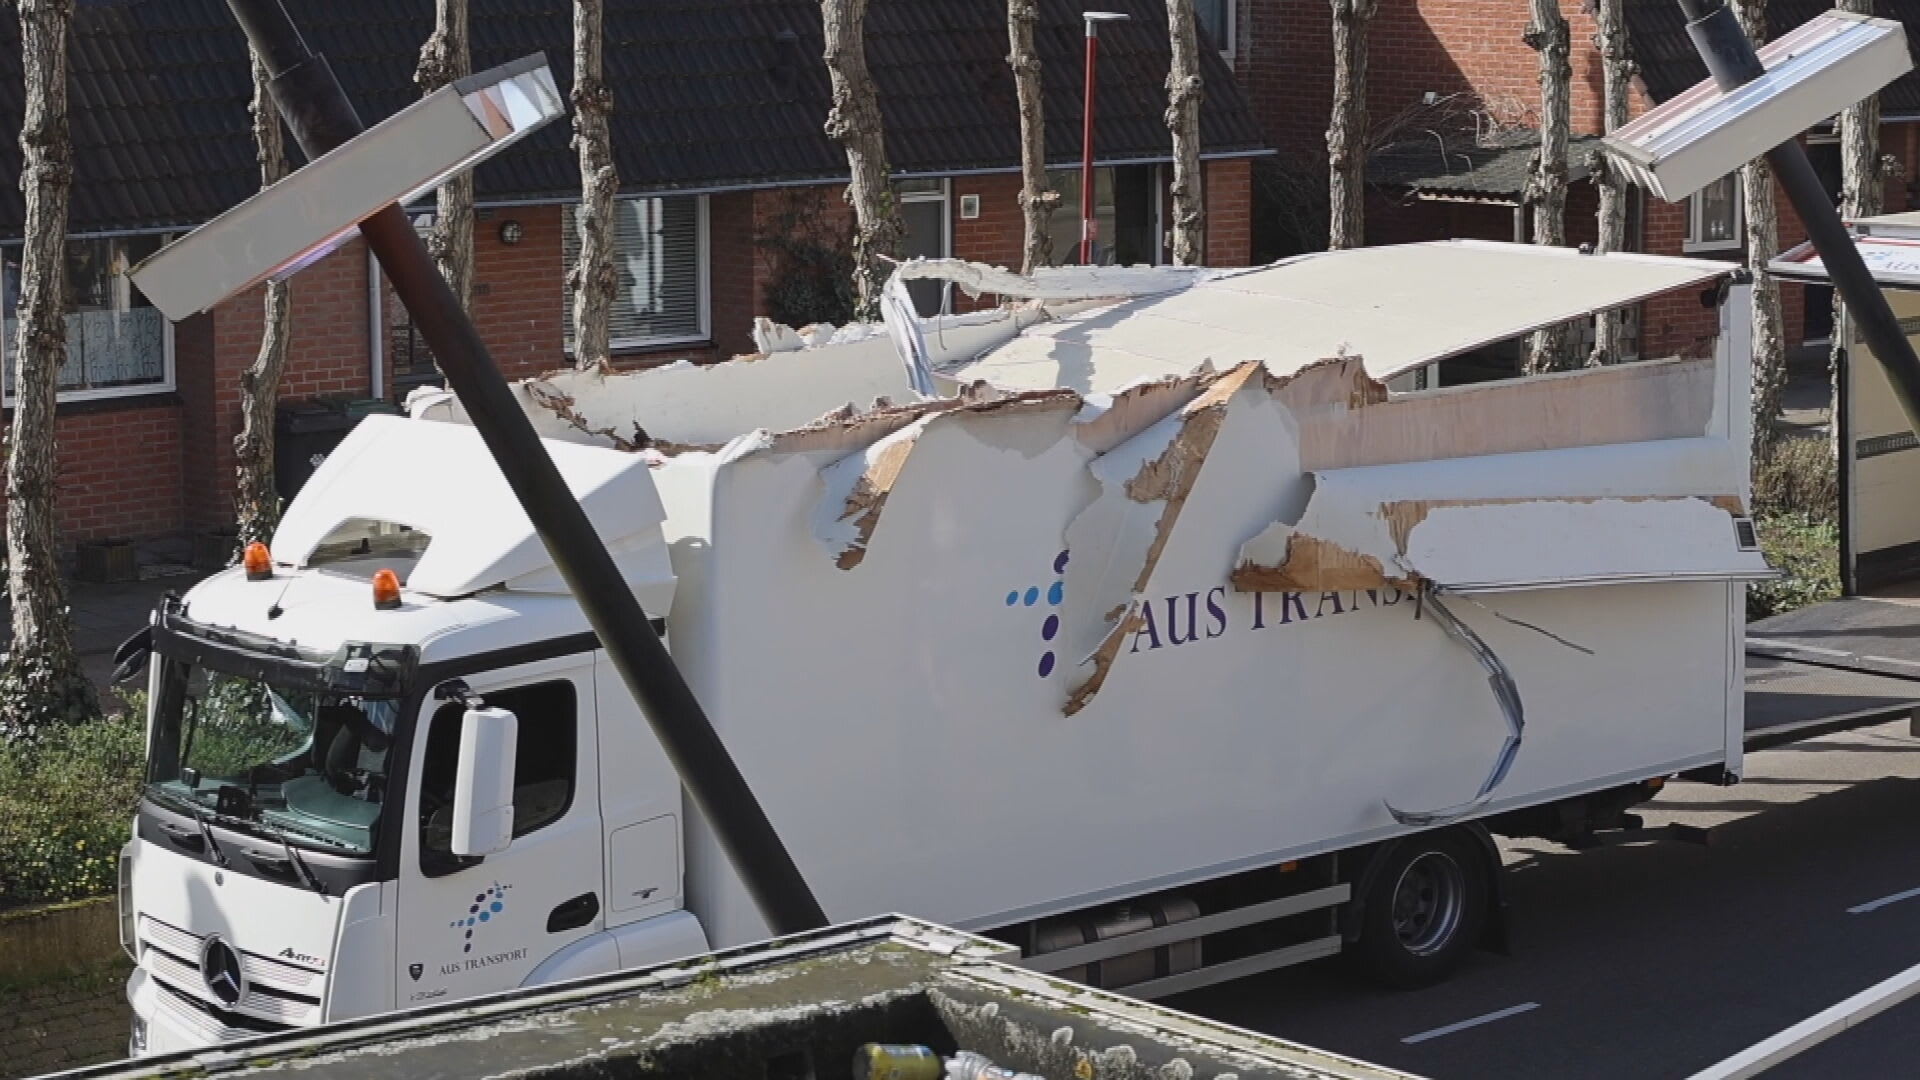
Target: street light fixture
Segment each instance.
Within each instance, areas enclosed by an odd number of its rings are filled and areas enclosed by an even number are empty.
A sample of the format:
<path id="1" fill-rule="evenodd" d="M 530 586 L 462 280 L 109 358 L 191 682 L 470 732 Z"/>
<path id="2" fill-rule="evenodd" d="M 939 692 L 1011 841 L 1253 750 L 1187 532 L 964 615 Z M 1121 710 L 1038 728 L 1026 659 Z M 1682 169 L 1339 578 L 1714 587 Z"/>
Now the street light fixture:
<path id="1" fill-rule="evenodd" d="M 408 203 L 435 189 L 447 177 L 476 165 L 563 114 L 565 106 L 543 54 L 536 54 L 456 81 L 422 98 L 345 145 L 325 154 L 146 259 L 131 272 L 135 286 L 170 320 L 180 320 L 205 310 L 268 279 L 284 279 L 342 245 L 354 235 L 360 223 L 390 205 Z"/>
<path id="2" fill-rule="evenodd" d="M 1835 11 L 1821 14 L 1757 50 L 1762 71 L 1757 78 L 1728 90 L 1705 80 L 1608 135 L 1604 142 L 1629 180 L 1669 201 L 1679 201 L 1850 106 L 1874 94 L 1913 67 L 1900 23 Z"/>
<path id="3" fill-rule="evenodd" d="M 1099 28 L 1101 23 L 1129 21 L 1130 14 L 1105 11 L 1087 11 L 1082 13 L 1085 26 L 1086 52 L 1083 115 L 1083 149 L 1081 175 L 1082 234 L 1079 260 L 1084 264 L 1092 265 L 1097 232 L 1094 203 L 1093 161 L 1094 157 L 1094 127 L 1097 86 L 1097 52 Z"/>
<path id="4" fill-rule="evenodd" d="M 1605 138 L 1603 146 L 1626 177 L 1675 203 L 1763 153 L 1807 231 L 1811 243 L 1864 338 L 1882 364 L 1912 428 L 1920 435 L 1920 362 L 1796 137 L 1809 127 L 1875 93 L 1912 68 L 1903 27 L 1897 22 L 1840 12 L 1822 14 L 1756 52 L 1734 15 L 1718 0 L 1679 0 L 1690 36 L 1711 77 Z"/>

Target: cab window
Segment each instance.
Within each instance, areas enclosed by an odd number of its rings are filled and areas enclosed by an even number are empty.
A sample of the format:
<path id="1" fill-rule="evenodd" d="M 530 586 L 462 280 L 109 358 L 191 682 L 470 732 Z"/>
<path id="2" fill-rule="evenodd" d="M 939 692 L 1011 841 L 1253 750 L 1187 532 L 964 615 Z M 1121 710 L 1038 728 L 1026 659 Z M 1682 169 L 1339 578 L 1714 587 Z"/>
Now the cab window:
<path id="1" fill-rule="evenodd" d="M 573 683 L 563 680 L 486 692 L 482 696 L 487 705 L 512 711 L 518 719 L 514 801 L 514 837 L 520 838 L 560 820 L 570 807 L 576 783 L 578 722 L 576 692 Z M 451 702 L 434 712 L 427 735 L 419 804 L 421 866 L 426 876 L 439 876 L 478 863 L 480 859 L 455 857 L 450 850 L 452 806 L 464 707 Z"/>

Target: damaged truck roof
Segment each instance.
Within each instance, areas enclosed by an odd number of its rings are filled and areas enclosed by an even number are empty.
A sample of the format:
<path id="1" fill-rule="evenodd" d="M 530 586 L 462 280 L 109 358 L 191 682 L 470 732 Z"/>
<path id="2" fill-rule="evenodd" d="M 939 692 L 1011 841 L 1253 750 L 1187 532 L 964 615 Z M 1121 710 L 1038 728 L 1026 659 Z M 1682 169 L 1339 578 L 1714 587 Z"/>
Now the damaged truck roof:
<path id="1" fill-rule="evenodd" d="M 963 383 L 981 379 L 1005 389 L 1071 388 L 1084 393 L 1108 393 L 1137 381 L 1187 373 L 1204 360 L 1220 371 L 1248 360 L 1262 360 L 1273 375 L 1289 375 L 1316 361 L 1340 354 L 1362 357 L 1368 374 L 1381 381 L 1439 360 L 1584 314 L 1624 306 L 1665 292 L 1718 280 L 1733 268 L 1700 261 L 1634 254 L 1586 255 L 1567 249 L 1458 240 L 1309 254 L 1263 268 L 1210 274 L 1169 282 L 1170 291 L 1067 315 L 1035 328 L 979 359 L 940 372 Z M 1097 296 L 1097 277 L 1089 272 L 1086 296 Z M 1042 296 L 1062 296 L 1064 283 L 1054 283 Z"/>

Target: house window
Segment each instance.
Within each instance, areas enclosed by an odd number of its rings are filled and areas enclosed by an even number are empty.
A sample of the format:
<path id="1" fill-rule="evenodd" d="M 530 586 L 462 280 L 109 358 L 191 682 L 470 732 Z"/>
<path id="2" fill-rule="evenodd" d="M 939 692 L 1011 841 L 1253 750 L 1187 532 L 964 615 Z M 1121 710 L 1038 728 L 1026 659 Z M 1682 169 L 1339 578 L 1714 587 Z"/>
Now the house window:
<path id="1" fill-rule="evenodd" d="M 58 374 L 58 400 L 70 401 L 170 391 L 175 386 L 172 325 L 133 285 L 128 271 L 141 260 L 158 250 L 169 237 L 161 233 L 132 236 L 70 239 L 66 246 L 66 359 Z M 22 249 L 13 245 L 0 251 L 0 352 L 4 404 L 12 405 L 15 388 L 15 349 Z"/>
<path id="2" fill-rule="evenodd" d="M 518 720 L 513 793 L 513 838 L 519 838 L 561 820 L 571 805 L 577 774 L 577 699 L 574 683 L 564 680 L 486 692 L 486 704 L 513 712 Z M 455 703 L 439 707 L 432 719 L 422 766 L 419 814 L 422 869 L 426 876 L 442 876 L 477 861 L 454 856 L 451 851 L 451 813 L 465 706 Z"/>
<path id="3" fill-rule="evenodd" d="M 1094 170 L 1094 211 L 1097 233 L 1093 262 L 1102 265 L 1156 264 L 1162 262 L 1160 208 L 1165 191 L 1160 170 L 1154 165 L 1100 167 Z M 1082 226 L 1080 203 L 1081 180 L 1078 170 L 1050 170 L 1047 182 L 1061 197 L 1049 219 L 1053 265 L 1079 264 Z"/>
<path id="4" fill-rule="evenodd" d="M 1743 213 L 1739 173 L 1728 175 L 1700 190 L 1688 199 L 1689 223 L 1684 249 L 1689 252 L 1739 249 L 1742 245 Z"/>
<path id="5" fill-rule="evenodd" d="M 1200 32 L 1211 40 L 1219 51 L 1230 60 L 1234 56 L 1236 45 L 1236 0 L 1195 0 L 1195 13 Z"/>
<path id="6" fill-rule="evenodd" d="M 620 198 L 615 202 L 613 262 L 616 278 L 610 330 L 611 348 L 624 349 L 702 342 L 710 339 L 708 292 L 707 207 L 704 196 Z M 569 205 L 564 212 L 563 257 L 569 272 L 578 260 L 579 246 L 576 206 Z M 563 289 L 565 344 L 570 352 L 574 343 L 572 296 Z"/>

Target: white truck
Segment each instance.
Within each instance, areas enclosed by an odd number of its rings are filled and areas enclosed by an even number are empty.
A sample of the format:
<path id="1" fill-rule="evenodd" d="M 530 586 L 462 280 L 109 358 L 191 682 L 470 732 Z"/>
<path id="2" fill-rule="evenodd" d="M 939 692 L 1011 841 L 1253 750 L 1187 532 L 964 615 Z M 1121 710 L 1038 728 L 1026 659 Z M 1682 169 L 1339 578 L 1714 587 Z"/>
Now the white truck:
<path id="1" fill-rule="evenodd" d="M 1015 944 L 1031 967 L 1148 998 L 1352 949 L 1391 983 L 1434 981 L 1499 932 L 1497 829 L 1585 842 L 1675 775 L 1735 779 L 1753 724 L 1743 691 L 1743 581 L 1768 574 L 1748 517 L 1748 291 L 1725 263 L 1454 241 L 1319 254 L 1243 271 L 1073 269 L 1030 279 L 963 263 L 910 264 L 897 275 L 887 331 L 761 328 L 762 356 L 623 374 L 565 373 L 519 384 L 523 405 L 831 918 L 905 912 Z M 765 938 L 766 928 L 454 399 L 426 394 L 405 417 L 368 417 L 315 472 L 265 551 L 163 603 L 125 659 L 149 654 L 150 776 L 120 876 L 136 1052 L 157 1052 L 636 967 Z M 1444 361 L 1552 324 L 1671 293 L 1719 308 L 1720 338 L 1694 355 L 1424 390 Z M 915 275 L 1004 298 L 998 308 L 921 321 L 897 302 Z"/>

